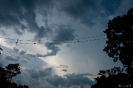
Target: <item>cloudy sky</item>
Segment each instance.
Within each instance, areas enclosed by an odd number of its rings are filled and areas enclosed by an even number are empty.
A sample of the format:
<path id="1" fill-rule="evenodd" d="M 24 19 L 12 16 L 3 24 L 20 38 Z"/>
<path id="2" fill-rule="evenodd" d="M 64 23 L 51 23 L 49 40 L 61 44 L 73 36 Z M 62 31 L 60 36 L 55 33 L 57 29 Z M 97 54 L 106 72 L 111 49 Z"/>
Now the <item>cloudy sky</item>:
<path id="1" fill-rule="evenodd" d="M 21 67 L 21 71 L 22 73 L 12 80 L 21 85 L 27 84 L 31 88 L 90 88 L 91 85 L 95 83 L 93 79 L 97 76 L 97 73 L 101 70 L 108 69 L 115 66 L 122 66 L 120 62 L 114 63 L 112 59 L 107 56 L 103 49 L 106 45 L 106 40 L 107 40 L 106 36 L 103 32 L 107 27 L 108 21 L 117 16 L 125 14 L 133 5 L 133 0 L 0 0 L 0 47 L 2 47 L 3 51 L 1 51 L 0 60 L 0 65 L 4 66 L 13 63 L 19 63 Z"/>

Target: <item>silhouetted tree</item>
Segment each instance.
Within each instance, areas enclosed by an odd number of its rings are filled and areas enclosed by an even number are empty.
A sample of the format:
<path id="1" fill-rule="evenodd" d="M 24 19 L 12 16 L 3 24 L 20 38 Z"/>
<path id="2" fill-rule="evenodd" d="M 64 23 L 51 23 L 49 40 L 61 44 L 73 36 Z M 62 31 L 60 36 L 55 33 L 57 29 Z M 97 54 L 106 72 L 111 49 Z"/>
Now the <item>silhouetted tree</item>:
<path id="1" fill-rule="evenodd" d="M 13 82 L 12 81 L 11 79 L 21 73 L 20 71 L 20 67 L 19 64 L 10 64 L 4 68 L 2 67 L 0 67 L 0 88 L 30 88 L 26 85 L 22 86 L 22 85 L 17 86 L 17 84 Z M 1 51 L 3 49 L 1 48 L 0 48 Z M 0 54 L 1 54 L 1 53 L 0 52 Z"/>
<path id="2" fill-rule="evenodd" d="M 11 80 L 12 78 L 13 77 L 14 77 L 19 74 L 21 73 L 20 70 L 19 64 L 8 64 L 10 65 L 6 66 L 6 70 L 7 68 L 6 73 L 6 79 Z"/>
<path id="3" fill-rule="evenodd" d="M 122 16 L 118 16 L 108 22 L 108 28 L 103 32 L 106 33 L 108 40 L 106 41 L 107 45 L 104 49 L 104 50 L 108 55 L 109 57 L 113 58 L 115 62 L 118 60 L 120 60 L 124 66 L 125 68 L 126 66 L 128 72 L 131 67 L 133 63 L 133 8 L 131 8 L 127 13 Z"/>
<path id="4" fill-rule="evenodd" d="M 17 86 L 17 84 L 13 82 L 12 81 L 11 79 L 21 73 L 20 70 L 19 64 L 9 64 L 9 65 L 5 67 L 7 68 L 4 68 L 0 67 L 0 86 L 4 88 L 29 88 L 29 87 L 25 85 L 23 86 L 21 85 Z"/>
<path id="5" fill-rule="evenodd" d="M 108 22 L 108 28 L 103 32 L 106 33 L 108 40 L 106 41 L 107 45 L 103 50 L 107 53 L 109 57 L 113 58 L 114 62 L 117 62 L 115 61 L 120 60 L 122 63 L 125 68 L 126 66 L 126 73 L 122 72 L 124 71 L 124 69 L 120 69 L 120 67 L 115 67 L 111 69 L 105 70 L 100 70 L 98 74 L 100 77 L 95 78 L 95 79 L 97 83 L 91 87 L 94 88 L 106 88 L 111 87 L 109 88 L 127 87 L 131 87 L 133 83 L 133 50 L 133 8 L 131 8 L 127 13 L 122 16 L 118 16 Z"/>
<path id="6" fill-rule="evenodd" d="M 98 74 L 99 75 L 101 76 L 96 78 L 95 79 L 97 83 L 91 87 L 94 88 L 109 88 L 107 87 L 112 88 L 117 88 L 121 85 L 130 86 L 132 83 L 133 79 L 129 76 L 128 77 L 127 73 L 123 73 L 124 70 L 122 69 L 119 68 L 121 67 L 114 67 L 114 68 L 106 70 L 100 70 Z"/>
<path id="7" fill-rule="evenodd" d="M 1 47 L 0 50 L 2 50 L 3 52 L 3 49 Z M 1 51 L 0 52 L 1 55 Z"/>

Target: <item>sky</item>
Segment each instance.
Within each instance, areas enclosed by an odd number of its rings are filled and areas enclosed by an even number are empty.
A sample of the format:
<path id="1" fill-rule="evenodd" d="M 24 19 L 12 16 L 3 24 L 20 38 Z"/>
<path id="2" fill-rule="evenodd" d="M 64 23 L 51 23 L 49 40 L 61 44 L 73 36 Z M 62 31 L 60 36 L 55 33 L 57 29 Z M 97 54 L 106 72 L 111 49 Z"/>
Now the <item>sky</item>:
<path id="1" fill-rule="evenodd" d="M 97 77 L 99 70 L 104 70 L 109 69 L 115 66 L 122 66 L 121 62 L 113 62 L 113 59 L 107 56 L 107 55 L 103 50 L 106 45 L 106 35 L 102 32 L 107 29 L 108 25 L 108 21 L 112 19 L 117 16 L 121 16 L 127 12 L 133 5 L 133 0 L 0 0 L 0 46 L 3 50 L 0 56 L 0 65 L 4 66 L 15 63 L 19 63 L 21 70 L 21 74 L 14 78 L 12 80 L 18 84 L 27 85 L 31 88 L 90 88 L 91 85 L 96 84 L 93 78 Z"/>

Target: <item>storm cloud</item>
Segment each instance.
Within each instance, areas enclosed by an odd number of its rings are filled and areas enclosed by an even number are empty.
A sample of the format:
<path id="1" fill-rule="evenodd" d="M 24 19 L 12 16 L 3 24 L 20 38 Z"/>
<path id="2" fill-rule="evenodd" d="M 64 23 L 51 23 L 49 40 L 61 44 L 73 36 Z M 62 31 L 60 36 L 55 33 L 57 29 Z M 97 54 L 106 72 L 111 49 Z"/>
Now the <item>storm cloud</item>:
<path id="1" fill-rule="evenodd" d="M 68 68 L 68 66 L 66 65 L 60 65 L 56 68 Z"/>
<path id="2" fill-rule="evenodd" d="M 49 88 L 53 87 L 51 88 L 61 88 L 59 87 L 66 88 L 70 88 L 76 86 L 81 86 L 79 87 L 87 85 L 90 86 L 95 83 L 89 78 L 85 76 L 91 76 L 93 75 L 89 73 L 79 74 L 75 74 L 75 73 L 64 75 L 64 77 L 53 74 L 54 70 L 51 68 L 42 69 L 44 68 L 41 69 L 27 69 L 23 70 L 23 73 L 25 73 L 20 75 L 16 78 L 15 82 L 17 82 L 19 84 L 28 84 L 29 86 L 29 87 L 33 88 L 37 88 L 37 87 L 41 88 L 45 87 Z M 25 74 L 26 78 L 27 76 L 27 79 L 23 78 Z M 26 81 L 21 81 L 24 80 Z M 30 80 L 30 84 L 29 82 Z"/>
<path id="3" fill-rule="evenodd" d="M 49 23 L 48 16 L 53 14 L 52 11 L 56 4 L 55 0 L 20 0 L 16 0 L 12 1 L 8 0 L 0 0 L 0 10 L 1 14 L 0 15 L 0 26 L 2 27 L 6 27 L 8 31 L 9 30 L 14 30 L 16 34 L 21 35 L 25 33 L 25 31 L 27 31 L 31 33 L 35 34 L 34 39 L 34 40 L 39 42 L 39 40 L 41 40 L 43 38 L 55 40 L 59 40 L 60 41 L 51 41 L 50 43 L 46 43 L 45 46 L 48 49 L 52 51 L 47 53 L 42 55 L 40 54 L 36 54 L 41 57 L 45 57 L 49 56 L 56 55 L 56 54 L 59 50 L 59 49 L 56 45 L 64 43 L 60 40 L 66 39 L 73 39 L 74 37 L 74 29 L 72 29 L 69 25 L 59 24 L 54 28 L 50 27 Z M 42 18 L 44 23 L 40 26 L 36 20 L 41 18 L 38 15 L 39 13 Z"/>
<path id="4" fill-rule="evenodd" d="M 102 0 L 95 1 L 93 0 L 72 0 L 74 1 L 70 0 L 65 1 L 67 0 L 58 0 L 60 1 L 59 4 L 58 8 L 60 12 L 64 12 L 67 16 L 68 15 L 80 23 L 81 23 L 87 26 L 87 27 L 91 27 L 95 25 L 96 23 L 92 20 L 97 17 L 97 14 L 101 14 L 100 12 L 102 7 L 101 7 L 100 3 L 101 5 Z"/>
<path id="5" fill-rule="evenodd" d="M 49 9 L 53 8 L 53 0 L 27 0 L 29 1 L 25 0 L 16 0 L 12 1 L 8 0 L 4 1 L 6 0 L 0 0 L 1 5 L 0 6 L 0 13 L 1 11 L 0 18 L 0 25 L 6 27 L 13 27 L 13 28 L 17 34 L 23 34 L 23 33 L 25 30 L 26 29 L 31 32 L 35 33 L 36 34 L 36 38 L 42 38 L 47 35 L 47 34 L 51 29 L 48 27 L 46 27 L 42 26 L 40 28 L 36 22 L 36 10 L 40 10 L 36 8 L 39 7 L 46 8 L 42 10 L 45 10 L 45 13 L 49 11 Z"/>
<path id="6" fill-rule="evenodd" d="M 65 25 L 61 24 L 60 25 L 59 24 L 54 32 L 54 37 L 52 37 L 51 42 L 48 42 L 44 45 L 48 48 L 47 49 L 51 50 L 51 52 L 47 52 L 46 54 L 36 54 L 36 56 L 40 57 L 44 57 L 56 55 L 59 50 L 60 50 L 58 46 L 59 45 L 63 44 L 64 43 L 68 42 L 74 39 L 75 38 L 74 33 L 75 32 L 74 29 L 72 29 L 69 25 Z"/>

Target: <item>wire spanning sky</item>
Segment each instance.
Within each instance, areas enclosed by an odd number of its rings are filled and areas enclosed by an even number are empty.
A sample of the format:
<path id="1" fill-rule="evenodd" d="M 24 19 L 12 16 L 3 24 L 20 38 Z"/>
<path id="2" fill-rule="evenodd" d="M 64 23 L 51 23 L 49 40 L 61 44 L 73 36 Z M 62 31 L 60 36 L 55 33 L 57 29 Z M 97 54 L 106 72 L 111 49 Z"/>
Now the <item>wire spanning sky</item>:
<path id="1" fill-rule="evenodd" d="M 91 85 L 94 84 L 94 77 L 96 77 L 99 70 L 109 69 L 115 66 L 122 66 L 120 62 L 114 63 L 113 59 L 109 58 L 103 50 L 106 44 L 107 37 L 103 32 L 108 26 L 108 21 L 112 19 L 117 16 L 121 15 L 126 14 L 129 9 L 133 7 L 133 0 L 0 0 L 0 46 L 3 50 L 0 56 L 0 66 L 5 65 L 12 63 L 19 63 L 21 67 L 21 74 L 13 79 L 16 83 L 23 85 L 23 84 L 27 85 L 31 88 L 90 88 Z"/>
<path id="2" fill-rule="evenodd" d="M 93 37 L 83 37 L 83 38 L 76 38 L 76 39 L 63 39 L 63 40 L 53 40 L 54 42 L 53 43 L 49 43 L 49 44 L 59 44 L 59 42 L 63 41 L 63 43 L 79 43 L 80 42 L 96 41 L 96 40 L 106 39 L 105 37 L 102 37 L 106 35 L 93 36 Z M 44 43 L 48 43 L 48 41 L 45 41 L 45 40 L 38 40 L 38 42 L 37 43 L 31 39 L 28 39 L 28 40 L 13 39 L 13 38 L 3 38 L 3 39 L 5 39 L 5 41 L 0 41 L 2 43 L 2 42 L 6 42 L 6 43 L 15 43 L 17 45 L 17 44 L 44 44 Z M 31 41 L 31 42 L 28 41 Z M 68 42 L 68 41 L 70 41 Z M 31 43 L 31 42 L 33 42 Z M 2 37 L 1 37 L 2 38 Z M 45 41 L 45 42 L 44 42 Z M 26 43 L 25 42 L 26 42 Z"/>

